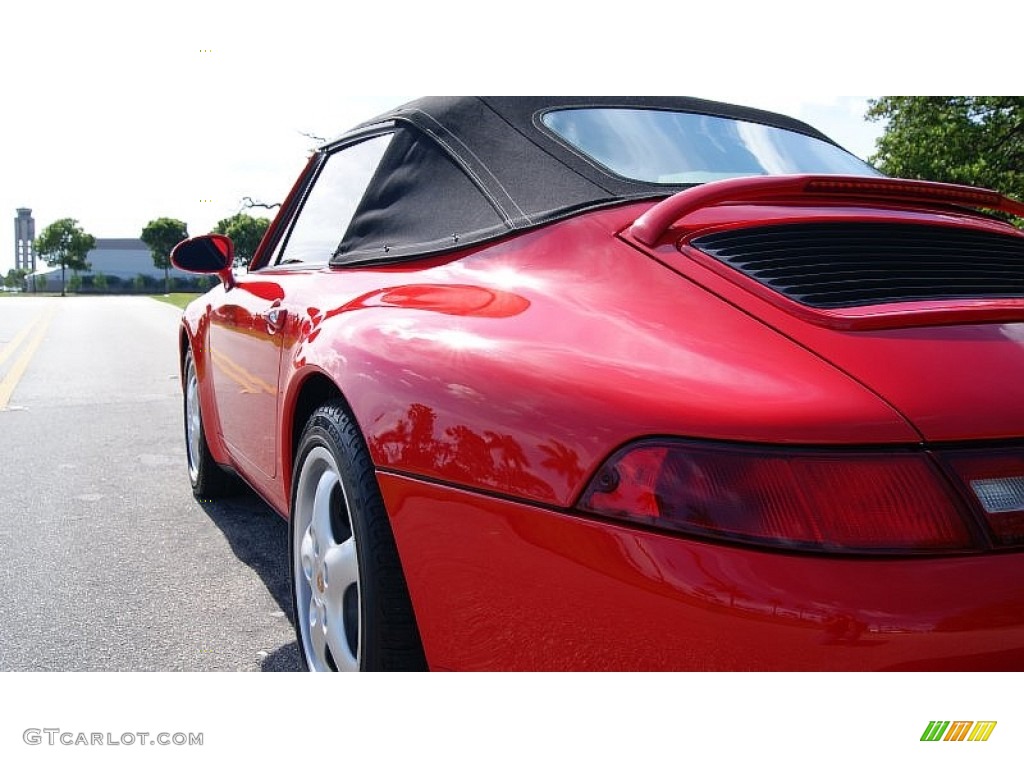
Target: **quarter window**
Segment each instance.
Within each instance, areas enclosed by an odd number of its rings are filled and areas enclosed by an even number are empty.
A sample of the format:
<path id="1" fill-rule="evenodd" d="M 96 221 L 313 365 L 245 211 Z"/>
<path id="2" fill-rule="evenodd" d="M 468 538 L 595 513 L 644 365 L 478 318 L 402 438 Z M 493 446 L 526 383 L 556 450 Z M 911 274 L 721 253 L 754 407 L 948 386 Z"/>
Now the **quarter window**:
<path id="1" fill-rule="evenodd" d="M 277 263 L 282 264 L 307 263 L 327 263 L 334 254 L 346 233 L 352 218 L 391 140 L 391 134 L 376 136 L 343 148 L 327 158 L 304 202 Z"/>

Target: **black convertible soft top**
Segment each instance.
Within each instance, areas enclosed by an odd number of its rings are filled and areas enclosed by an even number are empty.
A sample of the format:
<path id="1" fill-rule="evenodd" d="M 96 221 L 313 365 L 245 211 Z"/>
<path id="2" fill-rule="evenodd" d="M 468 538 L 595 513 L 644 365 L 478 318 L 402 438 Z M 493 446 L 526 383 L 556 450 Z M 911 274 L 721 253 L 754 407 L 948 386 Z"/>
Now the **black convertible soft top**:
<path id="1" fill-rule="evenodd" d="M 395 133 L 330 264 L 338 266 L 402 260 L 465 247 L 556 220 L 584 210 L 633 200 L 665 197 L 690 185 L 646 183 L 617 176 L 587 159 L 542 125 L 540 116 L 552 110 L 603 106 L 674 110 L 724 117 L 774 126 L 833 143 L 826 136 L 802 122 L 769 112 L 692 98 L 670 97 L 431 97 L 413 101 L 368 121 L 320 150 L 325 153 L 385 130 Z"/>

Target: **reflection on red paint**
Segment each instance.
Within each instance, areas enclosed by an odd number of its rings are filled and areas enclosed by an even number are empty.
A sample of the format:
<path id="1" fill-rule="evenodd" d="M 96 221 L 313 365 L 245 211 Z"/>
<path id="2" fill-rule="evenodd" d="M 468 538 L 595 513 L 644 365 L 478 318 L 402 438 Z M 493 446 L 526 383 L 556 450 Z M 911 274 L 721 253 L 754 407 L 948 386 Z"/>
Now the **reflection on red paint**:
<path id="1" fill-rule="evenodd" d="M 422 310 L 457 316 L 507 318 L 520 314 L 529 307 L 530 301 L 521 296 L 510 292 L 472 285 L 441 285 L 424 284 L 393 287 L 371 292 L 348 303 L 342 310 L 371 307 L 391 307 Z"/>
<path id="2" fill-rule="evenodd" d="M 437 417 L 433 409 L 421 404 L 413 404 L 393 428 L 370 439 L 370 449 L 375 456 L 384 457 L 387 464 L 449 478 L 455 482 L 498 489 L 504 492 L 552 498 L 555 494 L 550 485 L 530 470 L 531 463 L 521 444 L 513 436 L 488 430 L 477 432 L 465 425 L 448 426 L 439 437 L 436 426 Z M 584 475 L 577 453 L 559 442 L 553 440 L 538 447 L 547 458 L 541 464 L 574 484 Z"/>
<path id="3" fill-rule="evenodd" d="M 247 280 L 238 282 L 237 287 L 267 301 L 281 301 L 284 297 L 284 291 L 280 284 L 276 282 L 264 281 L 252 281 Z"/>

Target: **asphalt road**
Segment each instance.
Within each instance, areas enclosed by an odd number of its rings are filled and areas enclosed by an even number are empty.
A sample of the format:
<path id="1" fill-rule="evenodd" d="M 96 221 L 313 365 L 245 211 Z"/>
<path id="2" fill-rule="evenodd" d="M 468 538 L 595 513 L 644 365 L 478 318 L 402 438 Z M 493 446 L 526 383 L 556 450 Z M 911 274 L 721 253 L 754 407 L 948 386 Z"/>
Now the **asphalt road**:
<path id="1" fill-rule="evenodd" d="M 0 670 L 297 670 L 298 656 L 290 620 L 286 524 L 251 492 L 220 502 L 197 502 L 190 492 L 185 466 L 181 394 L 176 355 L 177 309 L 147 297 L 82 297 L 54 298 L 0 297 Z"/>

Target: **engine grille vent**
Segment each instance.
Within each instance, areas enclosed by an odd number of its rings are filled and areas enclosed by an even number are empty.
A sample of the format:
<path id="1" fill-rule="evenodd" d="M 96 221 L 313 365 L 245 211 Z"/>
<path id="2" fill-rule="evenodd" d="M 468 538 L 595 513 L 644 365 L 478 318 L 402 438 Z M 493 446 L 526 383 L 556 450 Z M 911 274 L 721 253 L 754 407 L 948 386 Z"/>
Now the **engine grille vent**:
<path id="1" fill-rule="evenodd" d="M 691 241 L 691 245 L 792 300 L 820 309 L 846 308 L 901 302 L 971 299 L 1024 298 L 1024 237 L 950 227 L 864 222 L 826 222 L 810 224 L 793 224 L 741 229 L 701 236 Z"/>

